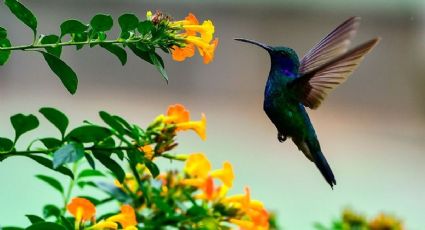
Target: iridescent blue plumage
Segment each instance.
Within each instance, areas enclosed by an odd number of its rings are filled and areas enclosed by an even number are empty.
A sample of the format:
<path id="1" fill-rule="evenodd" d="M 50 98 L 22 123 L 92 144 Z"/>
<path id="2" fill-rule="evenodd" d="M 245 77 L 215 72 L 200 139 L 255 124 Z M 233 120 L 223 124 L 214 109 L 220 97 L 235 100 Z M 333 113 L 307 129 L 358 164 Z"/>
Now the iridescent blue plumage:
<path id="1" fill-rule="evenodd" d="M 276 127 L 278 132 L 278 141 L 284 142 L 289 136 L 303 154 L 314 163 L 331 187 L 337 183 L 330 167 L 322 152 L 317 136 L 304 106 L 314 109 L 318 107 L 328 92 L 344 81 L 360 63 L 366 53 L 372 49 L 379 39 L 374 39 L 347 52 L 347 47 L 358 26 L 359 18 L 353 17 L 344 22 L 321 41 L 300 61 L 295 51 L 286 47 L 273 47 L 254 41 L 246 39 L 236 39 L 236 40 L 257 45 L 267 50 L 271 58 L 271 66 L 264 93 L 264 111 Z"/>

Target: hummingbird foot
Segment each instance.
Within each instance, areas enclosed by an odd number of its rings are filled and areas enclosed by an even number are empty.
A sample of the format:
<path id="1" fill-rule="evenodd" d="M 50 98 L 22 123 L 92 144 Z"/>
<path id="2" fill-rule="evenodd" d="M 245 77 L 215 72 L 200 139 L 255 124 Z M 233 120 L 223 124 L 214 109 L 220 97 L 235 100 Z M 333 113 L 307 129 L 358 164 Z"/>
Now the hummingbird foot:
<path id="1" fill-rule="evenodd" d="M 279 141 L 279 142 L 283 143 L 285 140 L 286 142 L 287 136 L 279 132 L 278 133 L 277 137 Z"/>

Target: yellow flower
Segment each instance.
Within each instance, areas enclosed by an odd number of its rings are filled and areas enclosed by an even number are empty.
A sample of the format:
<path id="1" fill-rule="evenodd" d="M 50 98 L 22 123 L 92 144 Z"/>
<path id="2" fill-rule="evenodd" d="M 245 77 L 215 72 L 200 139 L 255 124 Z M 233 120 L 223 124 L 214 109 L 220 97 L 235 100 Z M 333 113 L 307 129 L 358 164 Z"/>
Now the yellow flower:
<path id="1" fill-rule="evenodd" d="M 136 224 L 137 226 L 137 222 L 135 212 L 133 208 L 129 205 L 122 205 L 120 211 L 121 209 L 121 213 L 115 215 L 108 218 L 107 221 L 113 222 L 117 222 L 125 229 L 127 229 L 129 227 L 135 227 Z"/>
<path id="2" fill-rule="evenodd" d="M 139 147 L 139 150 L 143 152 L 144 153 L 144 157 L 148 159 L 148 160 L 152 160 L 154 156 L 154 152 L 153 149 L 151 145 L 147 145 Z"/>
<path id="3" fill-rule="evenodd" d="M 400 220 L 396 219 L 395 217 L 383 214 L 380 214 L 372 220 L 369 224 L 369 228 L 372 230 L 404 230 L 404 228 Z"/>
<path id="4" fill-rule="evenodd" d="M 114 223 L 116 222 L 108 221 L 100 221 L 100 222 L 94 225 L 87 229 L 92 230 L 114 230 L 118 229 L 118 224 Z"/>
<path id="5" fill-rule="evenodd" d="M 183 130 L 189 130 L 189 129 L 193 130 L 199 135 L 202 140 L 206 140 L 206 117 L 204 113 L 202 113 L 201 116 L 201 120 L 197 121 L 190 121 L 176 124 L 177 130 L 178 131 Z"/>
<path id="6" fill-rule="evenodd" d="M 67 209 L 75 218 L 75 225 L 77 226 L 82 222 L 84 222 L 88 220 L 93 219 L 96 212 L 95 206 L 88 200 L 84 198 L 75 197 L 77 198 L 73 198 L 71 202 L 67 205 Z"/>
<path id="7" fill-rule="evenodd" d="M 211 169 L 211 164 L 204 154 L 200 153 L 194 153 L 196 154 L 191 154 L 186 161 L 184 169 L 184 171 L 188 174 L 193 177 L 205 178 L 209 175 L 208 174 Z"/>
<path id="8" fill-rule="evenodd" d="M 183 25 L 183 28 L 187 31 L 199 32 L 201 35 L 202 40 L 208 43 L 212 40 L 214 32 L 215 29 L 213 24 L 212 21 L 208 20 L 206 21 L 204 21 L 202 25 Z"/>
<path id="9" fill-rule="evenodd" d="M 232 166 L 228 161 L 224 162 L 223 167 L 222 169 L 215 170 L 211 172 L 211 175 L 212 177 L 220 179 L 226 186 L 230 188 L 232 187 L 234 178 L 235 178 Z"/>
<path id="10" fill-rule="evenodd" d="M 125 191 L 128 189 L 130 193 L 135 193 L 138 191 L 139 187 L 137 182 L 136 179 L 133 174 L 127 172 L 122 185 L 118 180 L 114 180 L 114 184 L 119 188 Z"/>

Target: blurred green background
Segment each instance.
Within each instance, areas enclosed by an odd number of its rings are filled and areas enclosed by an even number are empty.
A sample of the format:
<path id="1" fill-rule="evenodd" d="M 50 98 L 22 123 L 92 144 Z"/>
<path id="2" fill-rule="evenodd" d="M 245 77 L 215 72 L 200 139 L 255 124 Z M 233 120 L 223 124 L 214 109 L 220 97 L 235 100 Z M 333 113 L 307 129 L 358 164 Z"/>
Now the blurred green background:
<path id="1" fill-rule="evenodd" d="M 64 49 L 63 57 L 74 69 L 80 77 L 79 90 L 75 96 L 69 95 L 38 54 L 13 53 L 10 62 L 0 69 L 0 136 L 14 136 L 8 116 L 18 113 L 36 113 L 42 106 L 55 106 L 70 115 L 72 125 L 80 124 L 84 119 L 99 122 L 97 111 L 104 110 L 121 115 L 143 126 L 173 103 L 184 103 L 191 111 L 195 120 L 202 111 L 208 115 L 208 141 L 202 142 L 192 132 L 179 136 L 179 153 L 204 151 L 217 168 L 226 160 L 233 162 L 236 178 L 233 193 L 240 193 L 245 185 L 250 185 L 253 198 L 264 201 L 268 208 L 277 211 L 279 222 L 287 229 L 311 229 L 315 221 L 327 223 L 347 205 L 372 216 L 383 210 L 395 214 L 404 220 L 408 230 L 424 230 L 423 211 L 425 203 L 425 41 L 425 2 L 421 0 L 403 1 L 340 1 L 336 0 L 320 1 L 302 0 L 276 1 L 133 1 L 93 0 L 89 1 L 41 0 L 36 1 L 22 0 L 38 17 L 40 31 L 46 34 L 59 32 L 59 24 L 70 17 L 88 22 L 92 16 L 99 12 L 112 14 L 115 19 L 124 12 L 133 12 L 144 18 L 146 10 L 161 9 L 179 20 L 192 11 L 200 20 L 213 19 L 220 42 L 214 63 L 205 66 L 199 56 L 178 64 L 163 54 L 171 81 L 167 85 L 153 67 L 131 55 L 126 66 L 122 67 L 116 58 L 99 48 L 87 49 L 77 52 L 71 48 Z M 337 185 L 332 191 L 313 164 L 300 153 L 290 140 L 282 144 L 277 141 L 275 128 L 262 111 L 263 90 L 269 67 L 269 56 L 261 49 L 232 41 L 233 37 L 244 37 L 258 40 L 273 45 L 285 45 L 295 49 L 300 57 L 332 29 L 349 17 L 354 15 L 363 17 L 362 23 L 354 45 L 379 35 L 383 39 L 349 80 L 329 96 L 319 110 L 310 112 L 323 150 L 336 175 Z M 60 202 L 58 195 L 32 176 L 37 173 L 46 173 L 64 181 L 69 179 L 51 172 L 27 159 L 13 158 L 0 163 L 0 225 L 27 225 L 25 214 L 40 214 L 42 204 Z M 13 44 L 25 44 L 31 42 L 31 32 L 15 18 L 4 5 L 0 5 L 0 25 L 8 29 Z M 57 134 L 45 121 L 41 133 L 26 134 L 21 144 L 38 135 Z M 161 161 L 162 168 L 181 168 L 181 164 Z"/>

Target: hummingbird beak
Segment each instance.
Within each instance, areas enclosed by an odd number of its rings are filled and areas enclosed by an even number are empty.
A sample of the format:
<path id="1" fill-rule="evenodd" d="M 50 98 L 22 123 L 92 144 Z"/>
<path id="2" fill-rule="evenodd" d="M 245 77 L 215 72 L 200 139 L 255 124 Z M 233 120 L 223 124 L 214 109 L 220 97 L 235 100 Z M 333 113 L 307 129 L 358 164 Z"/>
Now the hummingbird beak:
<path id="1" fill-rule="evenodd" d="M 253 44 L 263 48 L 264 49 L 270 52 L 272 49 L 271 47 L 262 43 L 256 41 L 243 38 L 234 38 L 234 40 L 247 43 Z"/>

